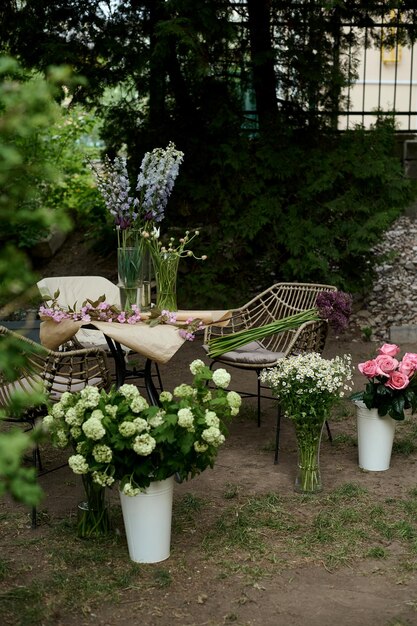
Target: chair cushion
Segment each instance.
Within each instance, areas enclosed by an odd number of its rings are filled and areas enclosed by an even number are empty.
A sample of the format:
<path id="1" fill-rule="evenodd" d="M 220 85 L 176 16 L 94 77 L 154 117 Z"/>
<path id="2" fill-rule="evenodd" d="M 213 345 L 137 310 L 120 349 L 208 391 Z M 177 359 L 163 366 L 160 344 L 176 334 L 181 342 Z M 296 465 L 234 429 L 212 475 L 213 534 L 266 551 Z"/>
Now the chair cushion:
<path id="1" fill-rule="evenodd" d="M 277 361 L 285 357 L 284 352 L 276 352 L 266 349 L 258 342 L 254 341 L 244 345 L 232 351 L 224 353 L 214 360 L 225 362 L 229 362 L 231 364 L 244 364 L 248 366 L 257 366 L 267 367 L 275 365 Z M 208 346 L 204 344 L 203 348 L 208 352 Z"/>
<path id="2" fill-rule="evenodd" d="M 50 398 L 53 402 L 57 402 L 65 391 L 68 391 L 74 393 L 81 391 L 86 385 L 85 380 L 76 378 L 72 378 L 70 386 L 68 386 L 68 378 L 58 375 L 54 377 L 54 388 L 50 394 Z M 15 391 L 27 391 L 29 394 L 33 389 L 33 385 L 36 380 L 38 380 L 40 387 L 44 383 L 40 377 L 35 377 L 29 380 L 29 379 L 22 377 L 15 383 L 10 383 L 2 386 L 7 397 Z M 99 377 L 95 377 L 88 380 L 88 386 L 103 386 L 103 379 Z"/>

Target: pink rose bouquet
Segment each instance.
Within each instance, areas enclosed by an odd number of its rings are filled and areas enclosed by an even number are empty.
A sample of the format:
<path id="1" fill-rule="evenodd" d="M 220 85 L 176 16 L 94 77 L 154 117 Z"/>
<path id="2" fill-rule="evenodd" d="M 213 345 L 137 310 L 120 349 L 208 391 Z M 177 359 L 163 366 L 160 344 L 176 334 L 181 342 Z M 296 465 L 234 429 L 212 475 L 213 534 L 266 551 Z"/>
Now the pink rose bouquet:
<path id="1" fill-rule="evenodd" d="M 350 399 L 362 401 L 368 409 L 376 408 L 380 416 L 388 415 L 397 420 L 404 420 L 404 410 L 411 408 L 414 413 L 417 409 L 417 354 L 411 353 L 405 353 L 401 361 L 396 358 L 401 349 L 396 344 L 383 344 L 378 350 L 378 355 L 373 359 L 358 364 L 358 369 L 368 380 L 364 391 L 353 394 Z"/>

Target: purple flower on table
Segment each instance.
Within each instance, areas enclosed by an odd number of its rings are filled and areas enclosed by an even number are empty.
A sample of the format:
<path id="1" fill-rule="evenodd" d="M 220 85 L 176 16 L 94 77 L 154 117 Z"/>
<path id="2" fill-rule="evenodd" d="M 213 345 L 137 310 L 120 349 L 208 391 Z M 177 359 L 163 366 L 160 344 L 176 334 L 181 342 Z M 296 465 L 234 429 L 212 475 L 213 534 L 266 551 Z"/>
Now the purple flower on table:
<path id="1" fill-rule="evenodd" d="M 171 324 L 176 324 L 177 320 L 177 316 L 175 312 L 172 312 L 168 310 L 162 310 L 161 313 L 161 319 L 162 319 L 164 323 Z"/>
<path id="2" fill-rule="evenodd" d="M 127 322 L 130 324 L 134 324 L 140 321 L 141 319 L 141 317 L 139 309 L 137 305 L 132 305 L 132 308 L 133 314 L 128 317 Z"/>
<path id="3" fill-rule="evenodd" d="M 195 337 L 195 335 L 191 332 L 185 329 L 180 328 L 179 331 L 178 330 L 180 336 L 184 339 L 188 341 L 194 341 Z"/>
<path id="4" fill-rule="evenodd" d="M 54 307 L 46 307 L 42 305 L 39 310 L 39 314 L 42 316 L 51 318 L 54 321 L 58 323 L 70 316 L 67 313 L 61 309 Z"/>

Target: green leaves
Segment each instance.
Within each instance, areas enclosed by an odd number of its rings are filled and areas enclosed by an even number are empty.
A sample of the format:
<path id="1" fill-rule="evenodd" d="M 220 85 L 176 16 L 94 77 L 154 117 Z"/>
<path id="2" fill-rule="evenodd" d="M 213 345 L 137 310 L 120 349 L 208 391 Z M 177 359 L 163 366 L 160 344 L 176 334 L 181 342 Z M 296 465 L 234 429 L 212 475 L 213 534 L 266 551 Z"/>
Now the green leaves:
<path id="1" fill-rule="evenodd" d="M 18 430 L 7 433 L 0 433 L 0 496 L 7 492 L 15 499 L 27 505 L 32 506 L 37 505 L 41 500 L 43 493 L 41 488 L 37 483 L 36 472 L 35 468 L 26 468 L 22 467 L 23 455 L 29 451 L 35 443 L 33 434 L 29 435 Z"/>

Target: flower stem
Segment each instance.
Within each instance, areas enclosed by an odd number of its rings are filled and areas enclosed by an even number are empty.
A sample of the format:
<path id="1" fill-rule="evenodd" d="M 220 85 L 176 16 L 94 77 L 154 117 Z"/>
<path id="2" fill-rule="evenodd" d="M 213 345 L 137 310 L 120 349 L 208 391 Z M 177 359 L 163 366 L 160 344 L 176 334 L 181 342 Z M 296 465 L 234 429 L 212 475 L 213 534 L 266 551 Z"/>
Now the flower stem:
<path id="1" fill-rule="evenodd" d="M 107 503 L 105 499 L 105 488 L 93 482 L 90 477 L 82 476 L 87 498 L 87 500 L 78 505 L 77 533 L 80 538 L 100 537 L 108 533 L 110 529 L 110 523 Z"/>
<path id="2" fill-rule="evenodd" d="M 214 358 L 224 353 L 235 349 L 253 341 L 260 340 L 277 333 L 297 328 L 304 323 L 311 321 L 317 321 L 321 319 L 316 308 L 312 308 L 301 312 L 256 328 L 250 328 L 216 338 L 209 342 L 209 357 Z"/>
<path id="3" fill-rule="evenodd" d="M 319 454 L 321 439 L 321 435 L 323 424 L 318 428 L 310 431 L 312 432 L 306 433 L 305 429 L 297 432 L 298 466 L 298 471 L 295 484 L 295 490 L 302 493 L 318 493 L 322 488 L 319 461 Z"/>
<path id="4" fill-rule="evenodd" d="M 157 295 L 156 306 L 160 310 L 178 311 L 177 303 L 176 290 L 177 275 L 180 257 L 176 254 L 164 253 L 166 254 L 156 253 L 155 255 L 152 248 L 152 258 L 154 266 L 155 276 L 157 287 Z"/>

